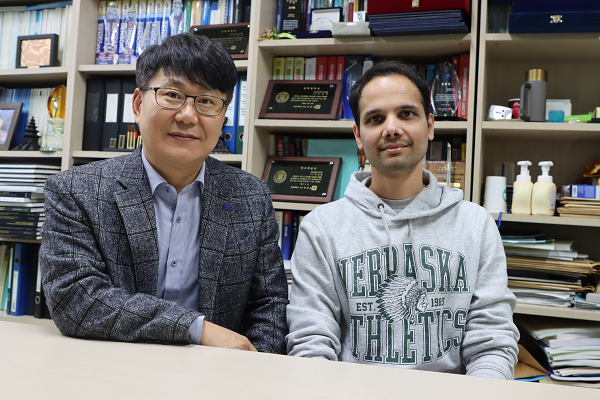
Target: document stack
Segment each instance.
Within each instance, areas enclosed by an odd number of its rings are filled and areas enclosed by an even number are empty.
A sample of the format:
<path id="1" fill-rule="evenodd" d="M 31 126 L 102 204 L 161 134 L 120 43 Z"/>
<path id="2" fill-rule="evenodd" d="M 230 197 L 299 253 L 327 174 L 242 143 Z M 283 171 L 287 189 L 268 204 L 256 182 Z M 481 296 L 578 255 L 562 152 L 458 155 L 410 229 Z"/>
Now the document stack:
<path id="1" fill-rule="evenodd" d="M 550 318 L 527 315 L 515 315 L 514 320 L 521 333 L 521 338 L 520 342 L 547 371 L 554 383 L 595 388 L 600 388 L 600 327 L 596 321 L 580 321 L 557 318 Z"/>
<path id="2" fill-rule="evenodd" d="M 544 235 L 540 234 L 521 235 L 517 234 L 501 234 L 507 259 L 508 275 L 508 285 L 519 301 L 524 303 L 562 307 L 572 307 L 577 294 L 584 297 L 586 293 L 593 292 L 596 284 L 592 275 L 600 273 L 600 263 L 589 259 L 587 255 L 576 252 L 572 249 L 573 240 L 555 240 Z"/>
<path id="3" fill-rule="evenodd" d="M 44 206 L 44 185 L 47 178 L 56 173 L 60 172 L 60 167 L 53 165 L 27 164 L 0 164 L 0 237 L 16 239 L 41 240 L 40 229 L 45 219 Z"/>
<path id="4" fill-rule="evenodd" d="M 560 201 L 561 206 L 557 208 L 557 211 L 561 217 L 591 218 L 600 218 L 600 200 L 598 199 L 567 197 L 563 197 Z"/>

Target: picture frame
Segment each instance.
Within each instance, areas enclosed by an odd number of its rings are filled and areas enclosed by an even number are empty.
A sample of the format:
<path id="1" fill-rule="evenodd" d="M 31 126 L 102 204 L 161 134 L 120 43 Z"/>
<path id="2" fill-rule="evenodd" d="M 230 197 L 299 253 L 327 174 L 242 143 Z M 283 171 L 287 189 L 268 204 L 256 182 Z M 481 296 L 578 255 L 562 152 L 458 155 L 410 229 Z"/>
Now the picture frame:
<path id="1" fill-rule="evenodd" d="M 18 124 L 20 119 L 23 105 L 23 103 L 0 103 L 0 150 L 9 150 L 11 144 Z"/>
<path id="2" fill-rule="evenodd" d="M 271 156 L 267 159 L 262 179 L 270 188 L 272 201 L 302 202 L 322 204 L 332 202 L 342 161 L 341 157 L 309 157 Z"/>
<path id="3" fill-rule="evenodd" d="M 42 35 L 35 35 L 21 36 L 17 37 L 17 47 L 16 68 L 29 68 L 52 67 L 58 66 L 58 34 L 44 34 Z"/>
<path id="4" fill-rule="evenodd" d="M 248 53 L 250 26 L 248 23 L 236 23 L 234 24 L 204 25 L 195 25 L 190 27 L 189 33 L 194 35 L 205 36 L 209 39 L 220 43 L 230 55 L 232 59 L 248 59 Z"/>
<path id="5" fill-rule="evenodd" d="M 270 80 L 258 118 L 265 119 L 273 118 L 278 119 L 303 119 L 336 120 L 338 116 L 341 97 L 342 85 L 342 80 Z"/>

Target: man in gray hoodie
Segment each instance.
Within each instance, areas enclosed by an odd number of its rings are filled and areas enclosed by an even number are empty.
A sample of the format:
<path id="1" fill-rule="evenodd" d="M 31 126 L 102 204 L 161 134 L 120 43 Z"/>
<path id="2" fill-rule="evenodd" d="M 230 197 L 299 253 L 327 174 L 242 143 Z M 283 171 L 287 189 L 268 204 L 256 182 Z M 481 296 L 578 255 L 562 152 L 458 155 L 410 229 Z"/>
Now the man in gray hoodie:
<path id="1" fill-rule="evenodd" d="M 519 334 L 511 319 L 516 300 L 507 287 L 506 260 L 498 231 L 490 214 L 480 206 L 463 200 L 462 191 L 439 184 L 431 173 L 422 169 L 422 160 L 434 135 L 434 116 L 428 112 L 429 89 L 424 80 L 407 65 L 393 61 L 377 63 L 351 87 L 350 101 L 355 120 L 354 133 L 359 148 L 365 151 L 373 172 L 354 172 L 343 199 L 317 208 L 303 219 L 292 259 L 293 285 L 287 312 L 289 335 L 285 338 L 289 355 L 455 373 L 465 372 L 470 375 L 513 380 Z"/>

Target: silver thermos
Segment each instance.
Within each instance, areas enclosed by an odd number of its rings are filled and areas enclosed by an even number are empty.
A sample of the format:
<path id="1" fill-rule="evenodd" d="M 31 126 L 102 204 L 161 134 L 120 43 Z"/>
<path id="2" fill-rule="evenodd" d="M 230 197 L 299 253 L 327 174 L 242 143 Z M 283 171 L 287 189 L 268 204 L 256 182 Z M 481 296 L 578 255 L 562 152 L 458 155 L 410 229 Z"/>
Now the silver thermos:
<path id="1" fill-rule="evenodd" d="M 532 69 L 527 71 L 525 84 L 521 85 L 521 96 L 520 119 L 524 121 L 541 122 L 545 122 L 547 70 L 539 69 Z"/>

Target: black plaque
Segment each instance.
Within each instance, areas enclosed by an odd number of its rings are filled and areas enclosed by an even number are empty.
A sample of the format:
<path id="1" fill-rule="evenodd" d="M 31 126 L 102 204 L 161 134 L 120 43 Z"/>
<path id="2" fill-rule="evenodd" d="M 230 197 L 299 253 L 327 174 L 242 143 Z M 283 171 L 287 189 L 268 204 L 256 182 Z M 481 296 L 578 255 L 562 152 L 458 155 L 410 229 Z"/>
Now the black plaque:
<path id="1" fill-rule="evenodd" d="M 263 177 L 270 190 L 273 200 L 318 203 L 326 203 L 332 200 L 340 165 L 341 158 L 309 157 L 268 157 Z"/>
<path id="2" fill-rule="evenodd" d="M 339 105 L 342 82 L 337 80 L 325 81 L 301 80 L 271 80 L 269 83 L 259 118 L 298 119 L 336 119 L 339 111 Z"/>
<path id="3" fill-rule="evenodd" d="M 248 53 L 249 33 L 250 25 L 246 23 L 240 23 L 238 24 L 228 24 L 214 25 L 192 26 L 190 29 L 190 33 L 196 35 L 205 36 L 209 39 L 220 43 L 231 56 L 234 59 L 248 59 Z"/>

